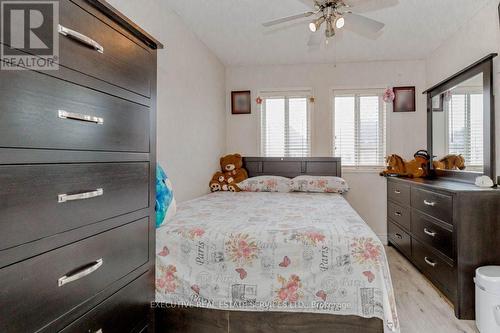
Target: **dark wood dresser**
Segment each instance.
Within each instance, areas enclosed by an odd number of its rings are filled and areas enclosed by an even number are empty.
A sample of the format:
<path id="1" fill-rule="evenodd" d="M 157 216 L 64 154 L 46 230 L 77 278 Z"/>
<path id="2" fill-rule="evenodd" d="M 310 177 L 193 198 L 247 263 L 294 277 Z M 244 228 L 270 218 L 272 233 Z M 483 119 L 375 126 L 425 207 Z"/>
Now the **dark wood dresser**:
<path id="1" fill-rule="evenodd" d="M 153 326 L 150 303 L 154 299 L 155 181 L 156 155 L 156 52 L 162 45 L 104 1 L 98 0 L 61 0 L 59 4 L 60 43 L 59 70 L 42 71 L 20 70 L 0 71 L 0 332 L 142 332 Z M 99 46 L 90 43 L 82 35 L 94 40 Z"/>
<path id="2" fill-rule="evenodd" d="M 454 306 L 456 316 L 461 319 L 475 319 L 475 288 L 473 280 L 476 268 L 485 265 L 500 264 L 500 189 L 482 189 L 471 184 L 445 180 L 435 180 L 388 178 L 387 186 L 388 204 L 387 208 L 388 222 L 388 241 L 403 254 L 448 297 Z"/>

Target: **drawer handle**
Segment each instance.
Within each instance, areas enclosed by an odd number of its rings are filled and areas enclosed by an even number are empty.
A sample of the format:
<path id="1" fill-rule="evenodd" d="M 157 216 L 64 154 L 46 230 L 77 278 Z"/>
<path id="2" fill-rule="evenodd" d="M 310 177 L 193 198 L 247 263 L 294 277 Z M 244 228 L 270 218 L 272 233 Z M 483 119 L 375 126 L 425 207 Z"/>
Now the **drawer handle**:
<path id="1" fill-rule="evenodd" d="M 395 236 L 400 239 L 403 239 L 403 236 L 401 234 L 397 233 L 396 232 Z"/>
<path id="2" fill-rule="evenodd" d="M 432 207 L 436 205 L 436 202 L 432 201 L 430 201 L 424 200 L 424 204 L 428 206 L 432 206 Z"/>
<path id="3" fill-rule="evenodd" d="M 103 188 L 99 188 L 94 191 L 75 194 L 59 194 L 58 197 L 58 203 L 63 203 L 68 201 L 83 200 L 97 197 L 103 195 Z"/>
<path id="4" fill-rule="evenodd" d="M 103 265 L 103 259 L 101 258 L 97 260 L 90 266 L 72 274 L 68 276 L 66 275 L 58 279 L 58 286 L 60 287 L 68 283 L 73 282 L 82 278 L 89 275 L 94 272 L 98 269 Z"/>
<path id="5" fill-rule="evenodd" d="M 399 190 L 394 190 L 394 193 L 397 194 L 401 194 L 401 191 Z"/>
<path id="6" fill-rule="evenodd" d="M 402 214 L 401 212 L 395 212 L 394 215 L 399 217 L 403 215 Z"/>
<path id="7" fill-rule="evenodd" d="M 97 42 L 89 37 L 71 29 L 65 27 L 59 24 L 58 27 L 58 32 L 62 35 L 76 40 L 95 49 L 96 51 L 100 53 L 104 53 L 104 48 Z"/>
<path id="8" fill-rule="evenodd" d="M 435 267 L 436 266 L 436 262 L 433 261 L 427 257 L 424 258 L 424 259 L 427 264 L 432 267 Z"/>
<path id="9" fill-rule="evenodd" d="M 68 112 L 64 110 L 58 110 L 58 117 L 62 119 L 76 120 L 81 121 L 93 123 L 100 125 L 104 124 L 104 119 L 100 117 L 97 117 L 83 114 Z"/>
<path id="10" fill-rule="evenodd" d="M 436 236 L 436 232 L 430 231 L 426 228 L 424 228 L 424 233 L 432 237 L 435 237 Z"/>

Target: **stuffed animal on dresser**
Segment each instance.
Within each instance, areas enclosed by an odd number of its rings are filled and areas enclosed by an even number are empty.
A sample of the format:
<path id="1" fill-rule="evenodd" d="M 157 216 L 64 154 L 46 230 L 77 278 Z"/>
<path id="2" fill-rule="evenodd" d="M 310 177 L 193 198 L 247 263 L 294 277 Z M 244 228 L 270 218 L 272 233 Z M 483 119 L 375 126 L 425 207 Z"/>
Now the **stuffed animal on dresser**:
<path id="1" fill-rule="evenodd" d="M 220 162 L 221 168 L 224 173 L 227 183 L 230 184 L 234 183 L 237 184 L 244 180 L 248 178 L 248 173 L 243 167 L 243 160 L 241 154 L 231 154 L 220 158 Z"/>
<path id="2" fill-rule="evenodd" d="M 388 176 L 386 175 L 414 178 L 420 178 L 428 176 L 428 166 L 430 158 L 426 150 L 418 150 L 414 155 L 414 160 L 409 161 L 405 161 L 402 157 L 396 154 L 389 155 L 386 159 L 387 167 L 384 171 L 379 174 L 382 176 Z"/>
<path id="3" fill-rule="evenodd" d="M 434 169 L 449 170 L 463 170 L 466 168 L 465 164 L 465 160 L 462 155 L 449 154 L 438 161 L 433 161 L 433 165 Z"/>

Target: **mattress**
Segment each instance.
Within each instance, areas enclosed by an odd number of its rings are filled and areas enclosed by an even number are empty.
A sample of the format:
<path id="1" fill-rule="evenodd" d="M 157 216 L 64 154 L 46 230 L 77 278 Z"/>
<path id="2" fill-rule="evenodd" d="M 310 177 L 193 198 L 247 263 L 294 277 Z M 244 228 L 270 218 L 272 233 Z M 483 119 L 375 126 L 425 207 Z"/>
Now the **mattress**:
<path id="1" fill-rule="evenodd" d="M 342 315 L 354 315 L 367 318 L 377 317 L 384 320 L 387 330 L 398 332 L 399 328 L 393 289 L 384 247 L 376 235 L 341 195 L 328 193 L 283 193 L 217 192 L 181 204 L 175 217 L 156 231 L 156 302 L 182 306 L 191 306 L 225 310 L 306 312 Z"/>

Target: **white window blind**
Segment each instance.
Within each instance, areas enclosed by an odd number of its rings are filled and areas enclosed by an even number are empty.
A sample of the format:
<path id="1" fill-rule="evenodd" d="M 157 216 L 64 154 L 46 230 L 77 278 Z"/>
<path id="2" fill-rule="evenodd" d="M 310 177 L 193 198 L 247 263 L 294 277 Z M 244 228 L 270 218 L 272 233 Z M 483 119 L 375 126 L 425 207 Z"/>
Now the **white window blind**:
<path id="1" fill-rule="evenodd" d="M 334 94 L 334 135 L 334 155 L 341 157 L 343 166 L 360 167 L 376 167 L 385 165 L 384 159 L 386 151 L 386 106 L 382 99 L 383 91 L 373 90 L 362 90 L 358 91 L 335 91 Z"/>
<path id="2" fill-rule="evenodd" d="M 288 93 L 279 92 L 275 93 L 268 93 L 262 94 L 263 100 L 261 107 L 261 141 L 262 155 L 269 157 L 303 157 L 310 156 L 309 97 L 311 92 L 290 92 Z"/>
<path id="3" fill-rule="evenodd" d="M 464 158 L 467 166 L 471 167 L 483 165 L 483 95 L 480 93 L 459 93 L 453 92 L 450 98 L 445 104 L 445 110 L 448 122 L 448 154 L 461 154 Z"/>

